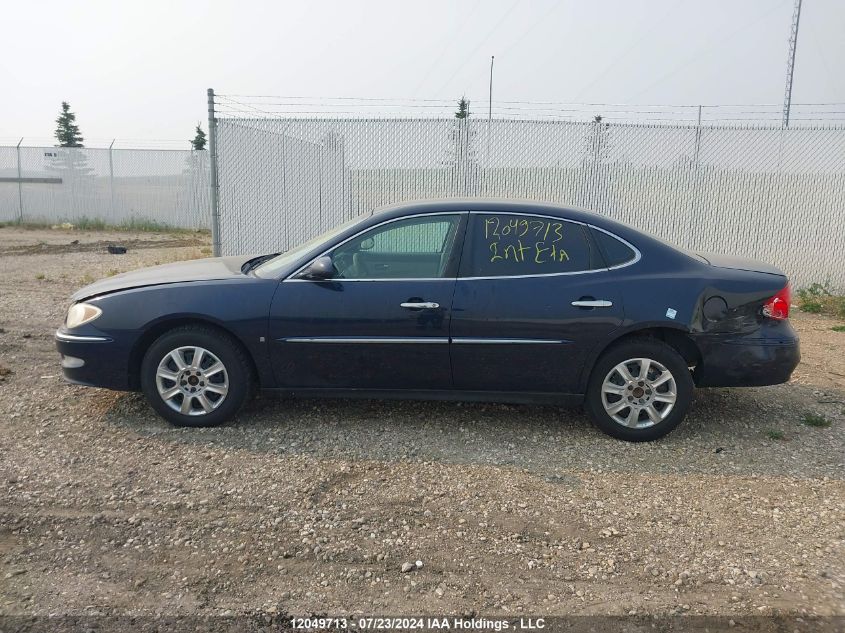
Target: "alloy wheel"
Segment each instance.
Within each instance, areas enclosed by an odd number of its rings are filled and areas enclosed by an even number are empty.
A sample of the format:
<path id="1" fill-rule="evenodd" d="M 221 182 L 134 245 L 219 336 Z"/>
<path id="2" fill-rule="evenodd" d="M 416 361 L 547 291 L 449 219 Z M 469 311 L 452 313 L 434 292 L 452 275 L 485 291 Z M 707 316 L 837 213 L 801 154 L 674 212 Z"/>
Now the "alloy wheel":
<path id="1" fill-rule="evenodd" d="M 607 375 L 602 383 L 601 394 L 601 402 L 606 412 L 614 422 L 624 427 L 640 429 L 654 426 L 667 418 L 675 405 L 677 398 L 677 386 L 674 377 L 666 367 L 657 361 L 646 358 L 632 358 L 617 364 Z"/>
<path id="2" fill-rule="evenodd" d="M 220 406 L 227 396 L 229 388 L 228 373 L 225 366 L 216 355 L 204 348 L 196 346 L 177 347 L 164 356 L 158 366 L 156 373 L 156 384 L 159 395 L 170 408 L 184 415 L 197 416 L 206 415 Z"/>

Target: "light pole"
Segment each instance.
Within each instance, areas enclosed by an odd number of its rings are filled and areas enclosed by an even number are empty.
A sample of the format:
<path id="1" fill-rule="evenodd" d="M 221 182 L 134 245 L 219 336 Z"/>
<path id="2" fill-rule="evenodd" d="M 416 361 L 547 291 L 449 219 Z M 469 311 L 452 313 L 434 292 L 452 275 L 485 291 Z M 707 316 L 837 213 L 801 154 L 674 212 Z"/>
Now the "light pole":
<path id="1" fill-rule="evenodd" d="M 493 74 L 494 56 L 491 56 L 489 85 L 488 106 L 487 138 L 487 149 L 486 153 L 488 165 L 489 165 L 491 138 L 492 116 L 492 101 L 493 79 Z"/>

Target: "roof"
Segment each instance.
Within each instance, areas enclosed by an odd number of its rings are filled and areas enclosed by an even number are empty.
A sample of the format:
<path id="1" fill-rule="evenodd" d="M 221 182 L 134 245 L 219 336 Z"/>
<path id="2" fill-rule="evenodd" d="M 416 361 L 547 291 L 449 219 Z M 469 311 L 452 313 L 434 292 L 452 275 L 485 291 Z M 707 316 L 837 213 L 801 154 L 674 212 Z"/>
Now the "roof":
<path id="1" fill-rule="evenodd" d="M 563 217 L 582 222 L 602 224 L 607 223 L 607 218 L 593 212 L 577 207 L 534 200 L 491 197 L 467 197 L 461 198 L 426 199 L 395 203 L 378 208 L 373 211 L 371 215 L 383 215 L 387 217 L 393 217 L 410 213 L 419 214 L 449 211 L 533 212 Z"/>

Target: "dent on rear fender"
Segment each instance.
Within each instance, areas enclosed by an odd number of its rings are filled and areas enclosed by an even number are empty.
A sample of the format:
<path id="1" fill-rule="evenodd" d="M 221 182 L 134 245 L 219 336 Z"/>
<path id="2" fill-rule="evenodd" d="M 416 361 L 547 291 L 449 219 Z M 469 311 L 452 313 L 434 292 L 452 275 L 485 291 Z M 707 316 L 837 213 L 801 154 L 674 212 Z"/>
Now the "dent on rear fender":
<path id="1" fill-rule="evenodd" d="M 707 288 L 700 296 L 695 313 L 697 317 L 692 324 L 691 331 L 709 334 L 719 334 L 728 333 L 736 335 L 746 335 L 759 329 L 764 319 L 761 310 L 764 302 L 770 298 L 775 292 L 770 288 L 765 288 L 761 290 L 728 292 L 723 289 L 713 288 Z"/>

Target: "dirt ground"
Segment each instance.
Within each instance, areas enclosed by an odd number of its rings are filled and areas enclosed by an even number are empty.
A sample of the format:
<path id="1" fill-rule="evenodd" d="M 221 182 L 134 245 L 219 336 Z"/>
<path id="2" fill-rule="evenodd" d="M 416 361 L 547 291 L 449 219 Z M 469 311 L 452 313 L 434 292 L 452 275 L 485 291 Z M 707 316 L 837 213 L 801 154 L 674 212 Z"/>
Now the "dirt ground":
<path id="1" fill-rule="evenodd" d="M 71 291 L 95 279 L 143 266 L 208 254 L 208 236 L 6 229 L 0 231 L 0 615 L 377 614 L 590 615 L 845 615 L 845 333 L 833 332 L 830 318 L 796 314 L 793 323 L 801 335 L 803 360 L 790 384 L 754 390 L 699 390 L 687 420 L 665 440 L 639 446 L 610 439 L 593 428 L 580 410 L 546 407 L 412 402 L 255 400 L 232 425 L 190 431 L 171 427 L 153 414 L 140 396 L 64 385 L 52 334 L 63 319 Z M 804 424 L 806 414 L 822 415 L 829 427 Z M 127 245 L 126 255 L 108 255 L 107 244 Z M 420 560 L 423 567 L 402 573 L 402 565 Z"/>

